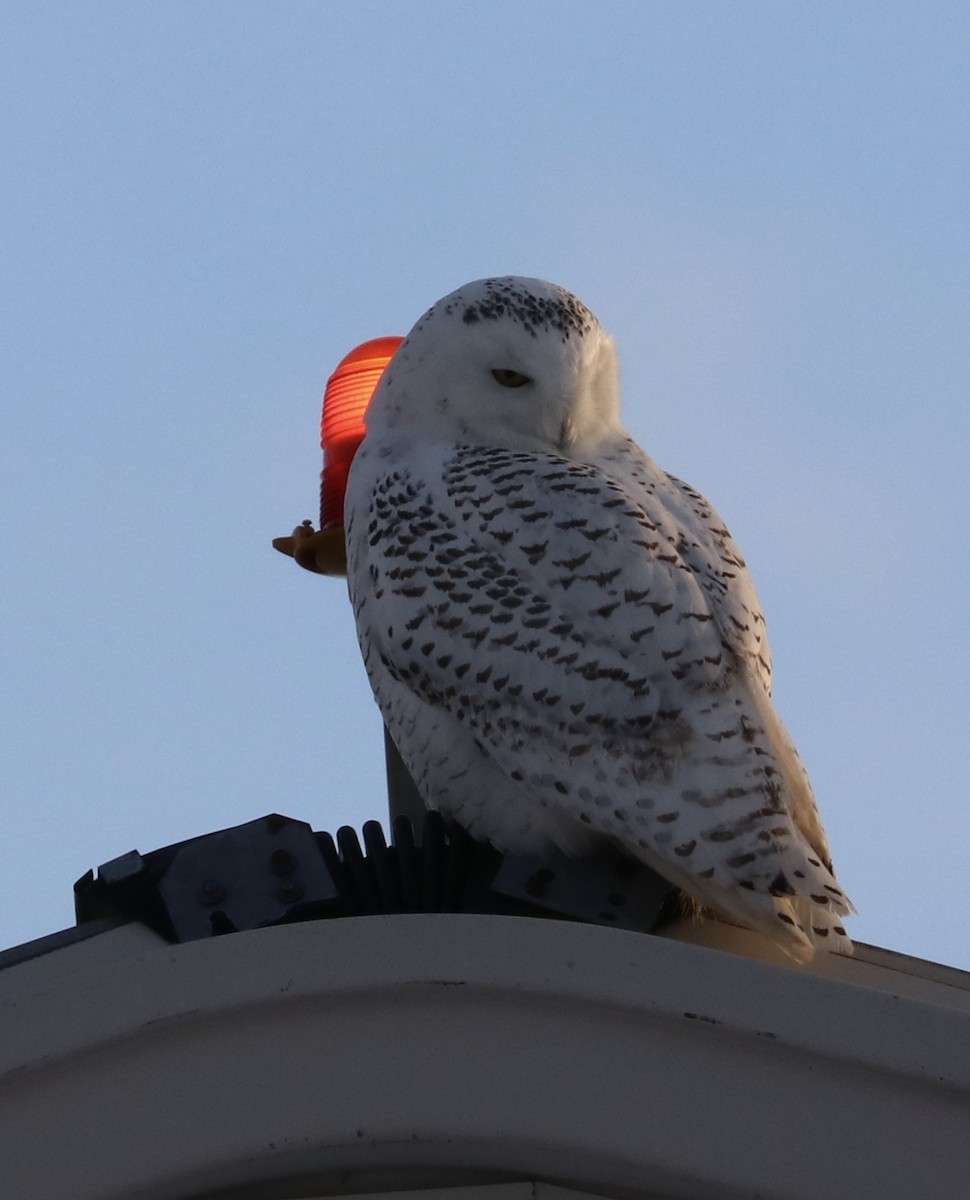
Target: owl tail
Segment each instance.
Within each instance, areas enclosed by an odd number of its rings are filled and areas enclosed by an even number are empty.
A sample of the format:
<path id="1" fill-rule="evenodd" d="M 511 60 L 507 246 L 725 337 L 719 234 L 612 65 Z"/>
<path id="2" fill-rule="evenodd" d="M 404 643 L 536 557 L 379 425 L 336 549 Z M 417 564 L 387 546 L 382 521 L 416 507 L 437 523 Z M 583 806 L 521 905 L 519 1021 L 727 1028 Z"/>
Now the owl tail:
<path id="1" fill-rule="evenodd" d="M 853 952 L 852 942 L 842 925 L 842 920 L 852 909 L 848 901 L 829 900 L 820 904 L 807 895 L 774 896 L 766 892 L 721 886 L 671 869 L 670 864 L 664 864 L 661 871 L 695 901 L 695 915 L 703 915 L 705 910 L 760 933 L 794 960 L 803 963 L 810 962 L 818 950 L 848 954 Z"/>
<path id="2" fill-rule="evenodd" d="M 843 915 L 831 907 L 822 907 L 802 897 L 774 897 L 763 895 L 755 897 L 750 895 L 740 905 L 738 896 L 732 895 L 728 901 L 714 902 L 712 906 L 727 916 L 762 934 L 787 955 L 799 963 L 811 962 L 818 950 L 849 955 L 853 953 L 852 941 L 842 925 Z"/>

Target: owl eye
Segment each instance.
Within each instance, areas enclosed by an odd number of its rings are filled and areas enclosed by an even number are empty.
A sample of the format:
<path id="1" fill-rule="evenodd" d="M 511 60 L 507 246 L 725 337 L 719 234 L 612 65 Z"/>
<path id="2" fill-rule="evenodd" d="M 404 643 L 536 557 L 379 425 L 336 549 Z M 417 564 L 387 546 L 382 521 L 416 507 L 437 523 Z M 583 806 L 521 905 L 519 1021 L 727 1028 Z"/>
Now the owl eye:
<path id="1" fill-rule="evenodd" d="M 531 382 L 530 377 L 521 373 L 511 369 L 500 368 L 491 370 L 492 377 L 501 385 L 510 388 L 519 388 Z"/>

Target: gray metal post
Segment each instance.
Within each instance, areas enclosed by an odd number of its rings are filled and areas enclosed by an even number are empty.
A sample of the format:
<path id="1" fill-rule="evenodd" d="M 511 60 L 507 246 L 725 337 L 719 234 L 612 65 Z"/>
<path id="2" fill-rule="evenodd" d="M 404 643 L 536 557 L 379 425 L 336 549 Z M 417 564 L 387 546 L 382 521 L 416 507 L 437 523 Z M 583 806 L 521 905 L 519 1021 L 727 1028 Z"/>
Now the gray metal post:
<path id="1" fill-rule="evenodd" d="M 405 816 L 410 818 L 415 834 L 419 837 L 426 809 L 423 800 L 386 727 L 384 733 L 387 784 L 390 818 L 392 822 L 398 816 Z"/>

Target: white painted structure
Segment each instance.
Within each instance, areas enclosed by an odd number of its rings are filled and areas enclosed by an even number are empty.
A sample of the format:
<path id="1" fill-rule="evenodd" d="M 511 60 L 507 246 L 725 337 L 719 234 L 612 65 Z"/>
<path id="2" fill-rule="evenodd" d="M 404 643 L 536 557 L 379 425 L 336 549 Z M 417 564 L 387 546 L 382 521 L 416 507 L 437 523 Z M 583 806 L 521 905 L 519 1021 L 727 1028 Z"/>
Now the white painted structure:
<path id="1" fill-rule="evenodd" d="M 955 1200 L 970 1195 L 970 975 L 862 945 L 855 959 L 822 957 L 809 969 L 789 966 L 763 939 L 722 924 L 679 925 L 655 937 L 572 923 L 494 916 L 437 914 L 328 919 L 171 946 L 139 924 L 128 924 L 0 971 L 0 1194 L 7 1200 L 269 1200 L 345 1195 L 446 1200 L 566 1200 L 578 1193 L 620 1198 L 707 1200 Z"/>

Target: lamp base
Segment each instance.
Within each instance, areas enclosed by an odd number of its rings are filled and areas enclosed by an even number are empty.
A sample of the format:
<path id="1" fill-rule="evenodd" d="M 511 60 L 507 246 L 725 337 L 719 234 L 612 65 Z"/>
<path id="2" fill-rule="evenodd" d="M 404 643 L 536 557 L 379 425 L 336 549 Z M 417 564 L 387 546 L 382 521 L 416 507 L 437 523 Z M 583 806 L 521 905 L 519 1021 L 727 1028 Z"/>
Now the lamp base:
<path id="1" fill-rule="evenodd" d="M 293 530 L 292 536 L 275 538 L 272 543 L 275 549 L 291 557 L 303 568 L 318 574 L 334 577 L 346 577 L 346 551 L 343 525 L 337 525 L 318 531 L 314 530 L 311 521 L 307 520 Z"/>

